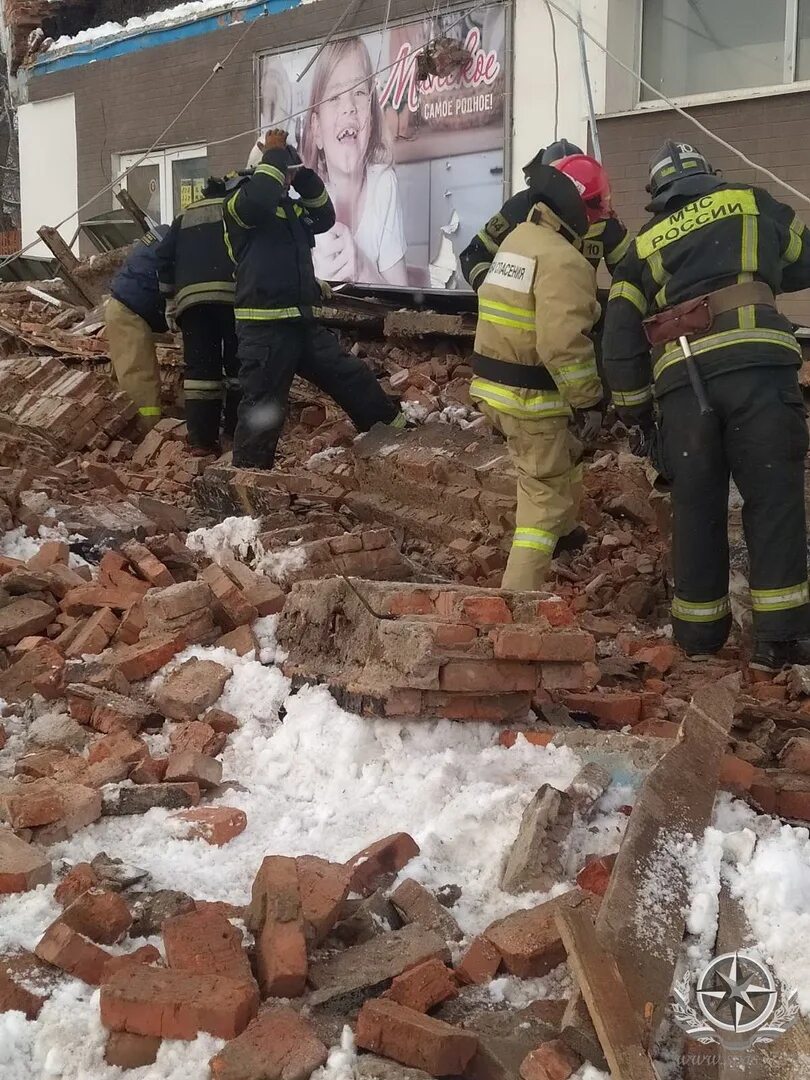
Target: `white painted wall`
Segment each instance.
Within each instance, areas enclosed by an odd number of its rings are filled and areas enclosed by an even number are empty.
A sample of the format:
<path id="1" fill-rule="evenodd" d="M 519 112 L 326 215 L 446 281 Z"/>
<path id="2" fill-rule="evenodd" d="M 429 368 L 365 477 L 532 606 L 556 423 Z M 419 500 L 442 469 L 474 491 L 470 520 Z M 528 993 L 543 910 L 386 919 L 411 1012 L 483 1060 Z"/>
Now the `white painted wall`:
<path id="1" fill-rule="evenodd" d="M 512 156 L 512 188 L 515 192 L 524 186 L 522 168 L 540 149 L 554 140 L 554 122 L 555 74 L 549 13 L 542 0 L 514 0 L 513 131 Z M 558 134 L 587 149 L 587 98 L 582 75 L 576 27 L 555 11 L 555 19 L 560 79 Z M 604 111 L 606 66 L 604 53 L 586 39 L 586 45 L 596 113 Z M 607 32 L 608 0 L 580 0 L 584 27 L 600 41 L 605 43 Z M 556 0 L 561 6 L 576 16 L 577 0 Z"/>
<path id="2" fill-rule="evenodd" d="M 74 95 L 20 105 L 18 115 L 22 245 L 37 239 L 37 229 L 43 225 L 53 225 L 78 209 L 77 135 Z M 76 231 L 77 223 L 74 217 L 59 230 L 68 243 Z M 39 242 L 28 254 L 47 257 L 51 254 L 43 243 Z"/>

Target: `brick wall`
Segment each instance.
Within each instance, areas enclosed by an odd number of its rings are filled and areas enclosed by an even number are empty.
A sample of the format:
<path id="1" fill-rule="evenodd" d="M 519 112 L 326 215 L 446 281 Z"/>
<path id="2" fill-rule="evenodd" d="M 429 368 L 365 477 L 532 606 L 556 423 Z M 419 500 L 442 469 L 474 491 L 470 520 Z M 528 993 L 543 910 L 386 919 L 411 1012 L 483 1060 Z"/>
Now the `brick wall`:
<path id="1" fill-rule="evenodd" d="M 645 212 L 647 171 L 650 158 L 668 137 L 693 143 L 701 148 L 715 167 L 721 169 L 728 180 L 761 185 L 782 201 L 789 202 L 799 210 L 804 220 L 810 224 L 810 207 L 799 202 L 696 129 L 684 119 L 667 110 L 606 119 L 599 122 L 600 137 L 605 164 L 610 174 L 616 209 L 633 231 L 649 217 Z M 690 110 L 696 119 L 797 188 L 810 194 L 810 145 L 806 137 L 810 115 L 810 93 L 790 94 L 702 106 Z M 782 302 L 785 312 L 797 321 L 810 325 L 810 291 L 805 291 Z"/>
<path id="2" fill-rule="evenodd" d="M 32 77 L 29 86 L 29 101 L 39 101 L 70 93 L 75 94 L 78 150 L 78 192 L 80 205 L 110 181 L 112 154 L 147 148 L 196 90 L 245 29 L 241 23 L 230 28 L 48 75 Z M 172 146 L 213 141 L 252 127 L 257 116 L 254 59 L 255 53 L 316 41 L 325 37 L 345 8 L 345 0 L 319 0 L 289 11 L 257 20 L 228 63 L 168 134 L 162 145 Z M 209 149 L 208 162 L 213 175 L 244 166 L 251 146 L 251 135 Z M 363 29 L 384 23 L 387 0 L 367 0 L 342 30 Z M 425 14 L 425 6 L 417 0 L 394 0 L 390 21 Z M 109 192 L 82 213 L 82 219 L 117 205 Z"/>

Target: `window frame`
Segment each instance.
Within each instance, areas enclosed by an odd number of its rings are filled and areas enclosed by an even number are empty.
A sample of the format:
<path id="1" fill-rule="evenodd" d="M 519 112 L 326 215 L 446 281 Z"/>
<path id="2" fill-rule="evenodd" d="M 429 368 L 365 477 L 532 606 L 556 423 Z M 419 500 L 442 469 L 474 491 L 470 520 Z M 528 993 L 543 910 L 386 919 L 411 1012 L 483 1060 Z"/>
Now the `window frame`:
<path id="1" fill-rule="evenodd" d="M 666 95 L 679 105 L 685 103 L 701 104 L 777 94 L 810 88 L 810 80 L 797 81 L 795 77 L 797 68 L 798 52 L 799 0 L 786 0 L 784 48 L 783 82 L 779 83 L 741 87 L 723 91 L 709 91 L 686 95 Z M 643 36 L 645 0 L 638 0 L 635 46 L 635 70 L 642 75 L 643 53 Z M 636 78 L 634 110 L 655 110 L 670 107 L 659 97 L 644 101 L 642 96 L 643 88 L 640 80 Z"/>
<path id="2" fill-rule="evenodd" d="M 162 223 L 169 224 L 180 211 L 180 207 L 174 207 L 172 165 L 176 161 L 208 156 L 208 144 L 201 143 L 175 147 L 168 147 L 154 150 L 140 160 L 144 151 L 124 151 L 113 155 L 113 175 L 117 175 L 137 162 L 139 166 L 157 166 L 159 172 L 161 217 Z M 115 185 L 114 191 L 126 189 L 128 177 L 124 177 L 122 181 Z"/>

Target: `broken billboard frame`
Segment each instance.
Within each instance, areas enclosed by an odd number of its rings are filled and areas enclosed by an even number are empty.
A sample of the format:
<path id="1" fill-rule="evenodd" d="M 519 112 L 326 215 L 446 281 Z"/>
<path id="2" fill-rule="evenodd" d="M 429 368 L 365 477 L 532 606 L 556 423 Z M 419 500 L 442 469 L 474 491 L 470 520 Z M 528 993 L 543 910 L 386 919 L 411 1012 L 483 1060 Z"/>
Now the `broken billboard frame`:
<path id="1" fill-rule="evenodd" d="M 471 293 L 458 268 L 458 255 L 488 218 L 503 204 L 509 179 L 509 133 L 511 129 L 511 4 L 466 5 L 421 18 L 411 17 L 341 35 L 328 42 L 308 69 L 320 42 L 255 55 L 257 122 L 261 130 L 283 125 L 306 164 L 318 169 L 336 205 L 337 225 L 317 241 L 314 256 L 317 276 L 332 281 L 350 281 L 376 290 L 445 295 Z M 462 43 L 472 58 L 463 71 L 419 84 L 416 73 L 417 54 L 426 42 L 444 35 Z M 376 102 L 361 83 L 371 75 L 376 91 Z M 304 114 L 288 121 L 284 118 L 299 111 Z"/>

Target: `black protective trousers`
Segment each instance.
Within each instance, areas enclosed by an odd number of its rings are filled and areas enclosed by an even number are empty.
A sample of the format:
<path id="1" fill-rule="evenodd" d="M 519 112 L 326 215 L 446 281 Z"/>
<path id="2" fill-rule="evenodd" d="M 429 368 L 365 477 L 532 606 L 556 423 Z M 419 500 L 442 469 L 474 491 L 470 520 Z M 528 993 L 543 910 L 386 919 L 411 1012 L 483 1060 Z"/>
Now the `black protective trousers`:
<path id="1" fill-rule="evenodd" d="M 744 499 L 742 518 L 749 559 L 749 573 L 755 641 L 790 641 L 810 636 L 804 481 L 808 436 L 807 419 L 795 367 L 749 367 L 711 378 L 704 383 L 713 412 L 702 417 L 691 385 L 671 391 L 660 397 L 662 468 L 672 484 L 675 595 L 672 608 L 675 639 L 689 653 L 714 652 L 723 646 L 730 630 L 728 512 L 730 474 Z"/>
<path id="2" fill-rule="evenodd" d="M 316 321 L 305 319 L 267 322 L 238 322 L 241 399 L 234 443 L 233 462 L 237 467 L 269 469 L 273 466 L 277 446 L 286 417 L 290 390 L 294 376 L 299 375 L 330 396 L 348 415 L 358 431 L 368 431 L 376 422 L 391 423 L 397 416 L 399 410 L 383 391 L 371 370 L 364 362 L 345 351 L 335 335 Z"/>
<path id="3" fill-rule="evenodd" d="M 240 392 L 238 374 L 237 342 L 233 307 L 223 303 L 201 303 L 185 309 L 178 317 L 184 348 L 184 395 L 189 444 L 197 449 L 215 449 L 219 443 L 221 426 L 225 436 L 232 437 L 236 426 Z"/>

